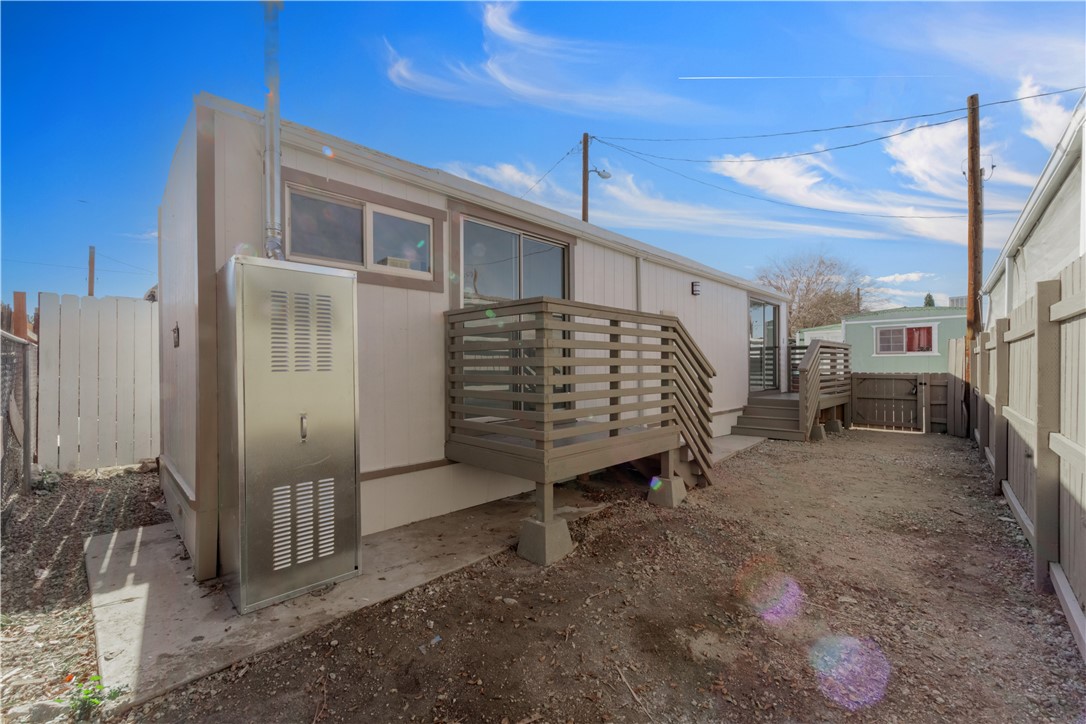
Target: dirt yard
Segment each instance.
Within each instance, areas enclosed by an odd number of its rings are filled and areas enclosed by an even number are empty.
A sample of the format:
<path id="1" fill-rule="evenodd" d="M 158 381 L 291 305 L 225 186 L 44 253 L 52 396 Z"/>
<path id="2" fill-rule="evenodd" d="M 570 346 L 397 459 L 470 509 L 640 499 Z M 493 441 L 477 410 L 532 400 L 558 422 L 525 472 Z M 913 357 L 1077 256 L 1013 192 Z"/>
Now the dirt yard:
<path id="1" fill-rule="evenodd" d="M 580 722 L 820 721 L 1082 721 L 1086 710 L 1086 672 L 1054 597 L 1032 594 L 1028 549 L 1001 500 L 992 497 L 974 445 L 948 437 L 853 431 L 816 445 L 771 441 L 717 466 L 715 487 L 694 491 L 682 508 L 667 511 L 646 505 L 644 488 L 592 485 L 612 506 L 571 526 L 578 550 L 545 571 L 521 560 L 511 551 L 248 660 L 128 712 L 126 721 L 295 722 L 343 721 Z"/>
<path id="2" fill-rule="evenodd" d="M 21 703 L 67 697 L 73 683 L 84 682 L 98 673 L 90 598 L 83 556 L 83 542 L 90 535 L 169 521 L 169 514 L 155 504 L 162 497 L 156 474 L 141 474 L 119 468 L 78 475 L 47 475 L 30 495 L 15 499 L 3 531 L 0 553 L 0 676 L 3 712 Z"/>

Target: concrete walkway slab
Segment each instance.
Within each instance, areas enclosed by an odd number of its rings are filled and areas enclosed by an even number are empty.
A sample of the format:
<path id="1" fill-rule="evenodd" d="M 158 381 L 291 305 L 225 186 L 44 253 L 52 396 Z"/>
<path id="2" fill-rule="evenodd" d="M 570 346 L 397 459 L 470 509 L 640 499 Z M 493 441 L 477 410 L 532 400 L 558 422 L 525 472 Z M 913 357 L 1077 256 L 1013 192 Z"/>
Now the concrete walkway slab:
<path id="1" fill-rule="evenodd" d="M 90 586 L 100 671 L 105 687 L 126 686 L 129 693 L 122 705 L 127 708 L 316 629 L 359 609 L 391 598 L 506 549 L 516 541 L 520 521 L 534 512 L 534 501 L 529 493 L 368 536 L 360 544 L 360 576 L 325 589 L 240 617 L 219 582 L 194 582 L 191 565 L 171 523 L 92 537 L 85 544 L 86 569 Z M 555 492 L 556 513 L 571 521 L 606 507 L 587 500 L 574 491 L 558 488 Z"/>
<path id="2" fill-rule="evenodd" d="M 762 437 L 738 435 L 726 435 L 712 438 L 712 461 L 714 465 L 722 460 L 727 459 L 764 441 L 766 438 Z"/>

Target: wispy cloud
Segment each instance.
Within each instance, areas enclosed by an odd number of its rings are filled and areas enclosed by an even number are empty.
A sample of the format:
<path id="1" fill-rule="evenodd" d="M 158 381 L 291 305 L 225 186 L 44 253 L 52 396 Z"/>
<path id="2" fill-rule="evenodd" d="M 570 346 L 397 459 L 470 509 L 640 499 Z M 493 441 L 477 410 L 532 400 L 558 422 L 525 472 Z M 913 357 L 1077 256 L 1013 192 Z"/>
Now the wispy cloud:
<path id="1" fill-rule="evenodd" d="M 889 236 L 907 236 L 960 244 L 966 244 L 966 218 L 926 218 L 965 215 L 966 181 L 961 168 L 966 146 L 965 123 L 937 126 L 922 126 L 916 131 L 888 139 L 882 146 L 888 160 L 887 171 L 904 179 L 904 188 L 859 187 L 836 172 L 830 155 L 800 157 L 753 163 L 738 163 L 734 161 L 754 158 L 751 154 L 723 156 L 710 167 L 712 171 L 772 198 L 792 204 L 855 214 L 890 215 L 900 218 L 866 218 L 865 223 Z M 1018 211 L 1023 203 L 1021 188 L 1031 187 L 1035 179 L 1006 163 L 1000 165 L 991 187 L 986 189 L 985 207 L 993 211 Z M 991 215 L 987 221 L 986 245 L 996 247 L 1001 245 L 1014 219 Z M 996 158 L 999 144 L 990 144 L 982 149 L 989 157 Z M 1013 192 L 1000 191 L 999 187 L 1013 187 Z"/>
<path id="2" fill-rule="evenodd" d="M 482 46 L 483 59 L 476 62 L 453 61 L 420 71 L 414 60 L 401 55 L 387 38 L 387 76 L 397 86 L 414 92 L 475 105 L 492 105 L 502 103 L 525 103 L 555 111 L 581 115 L 629 116 L 659 119 L 689 116 L 704 119 L 714 112 L 707 106 L 619 77 L 600 77 L 599 68 L 606 67 L 602 60 L 622 51 L 588 42 L 543 35 L 529 31 L 512 18 L 517 6 L 509 2 L 483 5 L 482 24 L 485 40 Z M 593 73 L 583 72 L 586 63 L 593 63 Z"/>
<path id="3" fill-rule="evenodd" d="M 1022 112 L 1029 124 L 1023 130 L 1024 134 L 1034 139 L 1050 150 L 1056 146 L 1071 118 L 1072 111 L 1064 107 L 1056 95 L 1042 98 L 1032 98 L 1022 101 L 1020 105 Z M 1041 86 L 1036 83 L 1030 75 L 1022 79 L 1018 91 L 1019 97 L 1039 94 L 1043 92 Z"/>
<path id="4" fill-rule="evenodd" d="M 763 216 L 669 198 L 659 193 L 648 183 L 640 181 L 631 173 L 610 166 L 613 176 L 605 183 L 596 185 L 592 205 L 592 221 L 604 227 L 625 230 L 667 230 L 696 234 L 713 238 L 740 239 L 771 238 L 882 238 L 883 234 L 877 231 L 778 220 L 771 215 Z M 530 165 L 523 168 L 510 163 L 490 165 L 474 165 L 455 163 L 444 166 L 448 171 L 468 179 L 490 185 L 517 196 L 526 192 L 539 177 L 539 171 Z M 525 198 L 574 217 L 580 214 L 580 193 L 549 178 L 539 183 Z"/>
<path id="5" fill-rule="evenodd" d="M 880 37 L 889 45 L 916 51 L 929 58 L 935 55 L 990 77 L 1001 79 L 1031 76 L 1043 84 L 1058 88 L 1068 88 L 1082 85 L 1086 74 L 1083 59 L 1086 54 L 1086 37 L 1082 34 L 1081 16 L 1061 31 L 1041 26 L 1043 14 L 1039 13 L 1036 25 L 1028 17 L 1017 23 L 993 16 L 977 6 L 966 3 L 951 9 L 940 3 L 938 8 L 918 6 L 910 21 L 903 23 L 901 13 L 888 14 L 881 20 L 864 13 L 855 22 L 864 22 L 864 37 Z M 872 6 L 870 13 L 877 14 L 881 10 Z"/>
<path id="6" fill-rule="evenodd" d="M 120 236 L 142 242 L 150 243 L 151 242 L 156 242 L 158 238 L 158 231 L 153 229 L 140 233 L 135 233 L 125 232 L 119 233 Z"/>
<path id="7" fill-rule="evenodd" d="M 930 278 L 936 276 L 935 274 L 926 272 L 907 272 L 888 275 L 874 278 L 876 281 L 888 284 L 900 284 L 906 282 L 918 282 L 926 278 Z"/>

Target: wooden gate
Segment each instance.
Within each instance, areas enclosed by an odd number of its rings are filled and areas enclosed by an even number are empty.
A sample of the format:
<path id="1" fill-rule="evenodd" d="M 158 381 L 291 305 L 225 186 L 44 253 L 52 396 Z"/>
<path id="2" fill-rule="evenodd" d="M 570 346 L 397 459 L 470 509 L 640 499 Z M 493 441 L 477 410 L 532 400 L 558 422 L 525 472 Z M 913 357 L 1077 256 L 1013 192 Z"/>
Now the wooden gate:
<path id="1" fill-rule="evenodd" d="M 945 432 L 947 421 L 947 403 L 948 375 L 944 373 L 852 373 L 852 421 L 854 425 L 921 432 Z"/>
<path id="2" fill-rule="evenodd" d="M 101 298 L 43 293 L 39 294 L 38 461 L 44 469 L 65 471 L 131 464 L 159 454 L 159 425 L 158 322 L 157 303 L 131 298 Z"/>

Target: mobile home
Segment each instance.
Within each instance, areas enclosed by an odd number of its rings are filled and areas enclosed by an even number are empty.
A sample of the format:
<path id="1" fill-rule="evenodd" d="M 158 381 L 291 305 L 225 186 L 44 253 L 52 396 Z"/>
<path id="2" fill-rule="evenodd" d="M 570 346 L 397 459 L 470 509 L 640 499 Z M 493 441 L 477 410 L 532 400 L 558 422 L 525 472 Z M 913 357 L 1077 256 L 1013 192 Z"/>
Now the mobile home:
<path id="1" fill-rule="evenodd" d="M 964 336 L 966 325 L 966 309 L 953 307 L 902 307 L 891 309 L 848 315 L 842 320 L 843 341 L 852 347 L 852 371 L 857 372 L 880 373 L 945 372 L 948 367 L 948 352 L 950 340 Z"/>
<path id="2" fill-rule="evenodd" d="M 236 483 L 238 467 L 263 463 L 263 475 L 295 474 L 290 450 L 314 450 L 326 386 L 289 408 L 291 442 L 239 448 L 271 412 L 266 400 L 309 395 L 306 378 L 286 375 L 333 365 L 333 328 L 346 315 L 353 327 L 344 333 L 352 353 L 341 362 L 357 371 L 335 387 L 355 408 L 354 522 L 340 521 L 361 536 L 535 489 L 545 509 L 551 483 L 644 455 L 666 455 L 662 478 L 684 470 L 695 476 L 709 439 L 728 433 L 751 392 L 781 390 L 787 345 L 786 298 L 768 288 L 439 170 L 421 167 L 293 123 L 281 124 L 281 182 L 274 191 L 282 208 L 284 261 L 264 261 L 265 137 L 263 113 L 210 95 L 199 95 L 176 149 L 160 211 L 162 485 L 199 579 L 213 578 L 225 568 L 219 552 L 236 549 L 238 520 L 222 518 L 238 498 L 219 489 Z M 309 530 L 332 498 L 275 485 L 278 502 L 264 513 L 290 521 L 288 531 Z M 267 276 L 282 270 L 308 274 L 297 293 Z M 321 285 L 337 285 L 345 275 L 354 281 L 340 299 Z M 763 364 L 751 370 L 752 345 Z M 284 547 L 284 566 L 298 557 Z"/>

